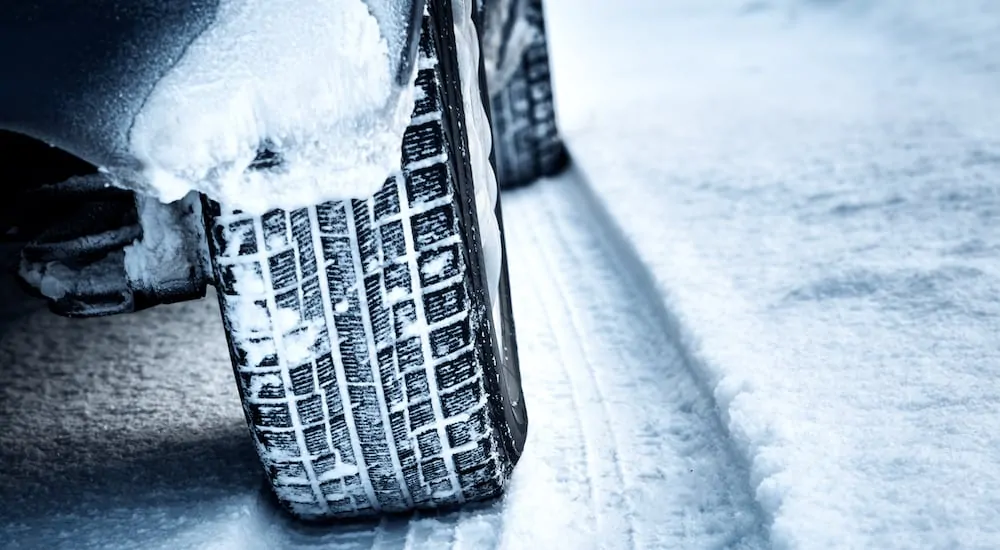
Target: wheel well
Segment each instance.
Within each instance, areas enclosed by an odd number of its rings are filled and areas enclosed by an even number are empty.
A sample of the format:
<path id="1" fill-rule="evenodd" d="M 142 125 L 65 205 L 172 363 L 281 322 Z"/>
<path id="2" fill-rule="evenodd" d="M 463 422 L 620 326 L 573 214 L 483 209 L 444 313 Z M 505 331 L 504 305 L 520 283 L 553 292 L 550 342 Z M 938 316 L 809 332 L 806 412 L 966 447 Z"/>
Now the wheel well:
<path id="1" fill-rule="evenodd" d="M 42 141 L 17 132 L 0 130 L 0 165 L 4 175 L 5 187 L 13 185 L 13 189 L 4 189 L 4 192 L 28 190 L 46 184 L 58 183 L 76 175 L 85 175 L 98 171 L 95 166 L 59 148 L 51 146 Z"/>
<path id="2" fill-rule="evenodd" d="M 46 185 L 59 183 L 75 176 L 91 174 L 97 171 L 96 167 L 68 152 L 21 133 L 4 130 L 0 131 L 0 179 L 3 183 L 0 198 L 0 240 L 10 240 L 21 241 L 50 225 L 51 221 L 67 214 L 74 205 L 53 202 L 43 203 L 23 199 L 26 193 Z"/>

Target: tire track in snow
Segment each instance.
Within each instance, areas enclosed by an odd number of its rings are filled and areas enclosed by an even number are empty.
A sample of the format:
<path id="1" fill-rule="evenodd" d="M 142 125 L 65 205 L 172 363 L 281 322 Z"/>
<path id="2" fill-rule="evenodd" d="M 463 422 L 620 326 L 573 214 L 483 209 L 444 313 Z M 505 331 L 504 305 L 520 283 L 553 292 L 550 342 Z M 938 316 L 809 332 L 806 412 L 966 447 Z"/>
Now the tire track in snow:
<path id="1" fill-rule="evenodd" d="M 535 189 L 511 195 L 505 202 L 505 226 L 509 234 L 512 280 L 519 341 L 530 343 L 546 330 L 576 335 L 580 358 L 562 356 L 563 367 L 585 386 L 611 438 L 603 441 L 602 455 L 609 457 L 604 471 L 613 474 L 589 480 L 616 505 L 601 507 L 605 524 L 620 528 L 597 533 L 592 547 L 687 548 L 767 547 L 759 510 L 750 493 L 745 469 L 735 457 L 710 399 L 685 365 L 682 350 L 678 350 L 659 297 L 641 274 L 633 272 L 637 264 L 629 251 L 613 238 L 618 229 L 591 197 L 584 181 L 573 172 L 566 176 L 539 184 Z M 530 355 L 523 358 L 526 382 L 534 369 L 554 368 L 534 361 Z M 533 301 L 521 297 L 530 286 L 543 298 Z M 541 320 L 547 314 L 555 317 L 548 328 Z M 623 525 L 634 527 L 632 541 Z M 541 429 L 532 415 L 533 431 Z M 561 305 L 561 311 L 553 314 L 553 304 Z M 539 408 L 529 400 L 529 412 Z"/>
<path id="2" fill-rule="evenodd" d="M 531 285 L 537 303 L 542 306 L 548 330 L 554 335 L 560 358 L 557 362 L 569 383 L 573 406 L 572 413 L 581 431 L 583 443 L 582 451 L 587 463 L 588 473 L 588 490 L 594 522 L 597 527 L 595 534 L 599 540 L 614 539 L 614 533 L 622 533 L 621 547 L 636 548 L 634 520 L 632 514 L 632 504 L 624 493 L 625 481 L 618 449 L 618 438 L 609 423 L 609 408 L 594 372 L 595 366 L 586 352 L 582 343 L 588 336 L 580 331 L 576 313 L 570 306 L 571 302 L 560 284 L 566 271 L 582 272 L 592 266 L 582 265 L 571 249 L 564 248 L 568 262 L 563 265 L 554 265 L 550 254 L 541 254 L 535 259 L 539 262 L 535 274 L 538 285 Z M 544 222 L 553 213 L 546 209 L 529 209 L 531 216 L 529 227 L 543 226 Z M 546 244 L 540 240 L 536 232 L 530 232 L 531 251 L 547 250 Z M 558 235 L 560 228 L 553 227 L 550 237 Z M 541 273 L 552 274 L 552 277 L 536 277 Z M 581 402 L 591 406 L 581 406 Z"/>

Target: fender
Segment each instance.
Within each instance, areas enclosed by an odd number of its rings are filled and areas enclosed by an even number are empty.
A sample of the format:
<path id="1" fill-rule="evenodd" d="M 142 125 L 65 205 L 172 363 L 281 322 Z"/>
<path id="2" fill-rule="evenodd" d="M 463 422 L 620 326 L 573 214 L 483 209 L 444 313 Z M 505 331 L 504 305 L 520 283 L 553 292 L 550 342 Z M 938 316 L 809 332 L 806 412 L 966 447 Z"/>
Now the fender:
<path id="1" fill-rule="evenodd" d="M 0 72 L 0 128 L 22 133 L 64 150 L 96 166 L 136 168 L 128 150 L 128 134 L 134 119 L 156 84 L 182 56 L 187 46 L 212 25 L 221 3 L 227 0 L 25 0 L 11 3 L 0 10 L 0 51 L 8 52 Z M 407 79 L 415 60 L 420 20 L 426 0 L 365 0 L 380 26 L 396 64 L 395 73 L 400 80 Z"/>

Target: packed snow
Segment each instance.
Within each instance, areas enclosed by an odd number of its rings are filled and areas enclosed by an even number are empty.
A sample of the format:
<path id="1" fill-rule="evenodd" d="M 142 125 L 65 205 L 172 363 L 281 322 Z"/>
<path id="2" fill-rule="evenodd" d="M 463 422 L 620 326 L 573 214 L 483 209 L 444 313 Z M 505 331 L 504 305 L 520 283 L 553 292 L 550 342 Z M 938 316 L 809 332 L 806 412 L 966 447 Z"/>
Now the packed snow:
<path id="1" fill-rule="evenodd" d="M 1000 81 L 994 49 L 1000 6 L 989 2 L 775 2 L 691 4 L 641 0 L 619 2 L 548 0 L 560 119 L 579 171 L 655 279 L 666 307 L 675 315 L 695 372 L 713 392 L 726 428 L 751 469 L 751 490 L 766 514 L 771 542 L 775 548 L 1000 548 L 1000 388 L 996 381 L 1000 352 L 1000 284 L 998 215 L 1000 211 Z"/>
<path id="2" fill-rule="evenodd" d="M 137 208 L 142 227 L 142 236 L 124 249 L 124 269 L 130 283 L 135 288 L 149 289 L 166 282 L 188 280 L 194 272 L 199 278 L 210 270 L 210 259 L 204 229 L 200 196 L 193 192 L 176 202 L 165 204 L 152 197 L 140 195 L 136 197 Z"/>

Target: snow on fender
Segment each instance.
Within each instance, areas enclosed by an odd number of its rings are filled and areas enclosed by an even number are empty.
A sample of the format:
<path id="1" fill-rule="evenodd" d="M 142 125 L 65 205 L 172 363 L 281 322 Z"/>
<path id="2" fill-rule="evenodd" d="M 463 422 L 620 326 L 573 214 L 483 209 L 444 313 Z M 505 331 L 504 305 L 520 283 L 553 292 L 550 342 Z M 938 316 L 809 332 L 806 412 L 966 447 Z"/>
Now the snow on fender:
<path id="1" fill-rule="evenodd" d="M 127 186 L 167 202 L 178 200 L 193 190 L 250 213 L 261 214 L 273 208 L 293 209 L 339 198 L 370 196 L 399 167 L 401 142 L 413 107 L 412 77 L 405 86 L 396 85 L 388 46 L 377 22 L 362 0 L 226 0 L 220 4 L 215 23 L 190 44 L 182 58 L 157 84 L 136 118 L 130 133 L 130 150 L 140 164 L 136 172 L 112 169 Z M 264 169 L 250 169 L 256 158 L 265 151 L 277 161 Z"/>

